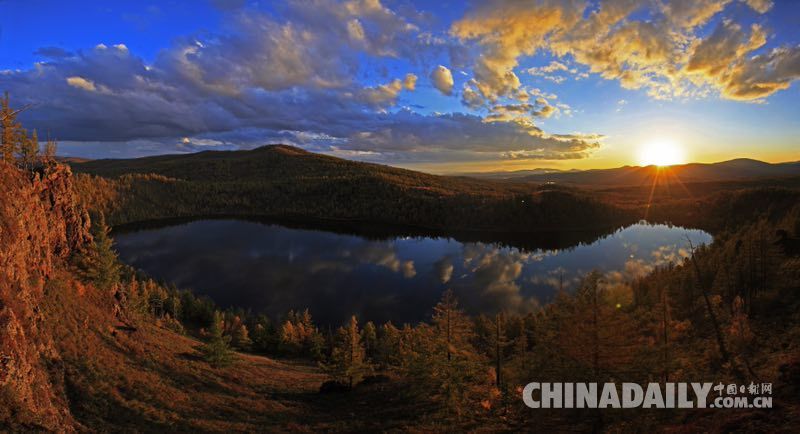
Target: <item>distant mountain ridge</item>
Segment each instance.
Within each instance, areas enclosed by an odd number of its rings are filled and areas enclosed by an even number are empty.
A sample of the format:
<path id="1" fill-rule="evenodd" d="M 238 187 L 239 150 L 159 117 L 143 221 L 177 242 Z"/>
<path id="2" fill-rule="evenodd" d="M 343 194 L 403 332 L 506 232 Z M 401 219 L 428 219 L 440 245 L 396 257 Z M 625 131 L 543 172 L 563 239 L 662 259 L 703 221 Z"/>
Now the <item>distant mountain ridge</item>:
<path id="1" fill-rule="evenodd" d="M 741 158 L 716 163 L 691 163 L 666 167 L 648 166 L 627 166 L 610 169 L 595 169 L 580 171 L 555 171 L 548 173 L 521 174 L 520 172 L 508 172 L 504 177 L 502 172 L 470 175 L 476 177 L 492 179 L 512 179 L 516 181 L 544 183 L 550 182 L 590 186 L 630 186 L 652 184 L 655 178 L 661 182 L 700 182 L 746 180 L 769 178 L 780 178 L 800 175 L 800 162 L 771 163 L 745 158 Z"/>

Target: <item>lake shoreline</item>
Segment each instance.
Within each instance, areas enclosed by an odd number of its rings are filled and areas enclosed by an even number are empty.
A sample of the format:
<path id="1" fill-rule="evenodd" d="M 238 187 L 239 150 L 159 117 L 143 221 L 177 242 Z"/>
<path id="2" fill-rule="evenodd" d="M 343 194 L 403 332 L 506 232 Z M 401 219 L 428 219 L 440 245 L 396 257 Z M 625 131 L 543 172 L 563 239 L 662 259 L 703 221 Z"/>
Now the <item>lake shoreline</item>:
<path id="1" fill-rule="evenodd" d="M 275 221 L 223 219 L 157 221 L 161 226 L 129 228 L 131 232 L 117 234 L 117 246 L 122 261 L 158 279 L 209 297 L 224 308 L 244 308 L 278 317 L 291 310 L 309 309 L 323 324 L 336 324 L 354 314 L 376 322 L 417 322 L 430 313 L 421 307 L 433 306 L 445 289 L 453 289 L 462 300 L 467 312 L 490 313 L 496 310 L 527 311 L 533 306 L 548 302 L 559 289 L 572 291 L 584 275 L 594 269 L 607 273 L 623 284 L 656 267 L 682 261 L 686 254 L 685 237 L 690 236 L 696 245 L 713 241 L 711 235 L 701 230 L 641 222 L 578 240 L 563 234 L 549 234 L 549 238 L 472 241 L 443 236 L 396 234 L 366 235 L 312 227 L 285 226 Z"/>

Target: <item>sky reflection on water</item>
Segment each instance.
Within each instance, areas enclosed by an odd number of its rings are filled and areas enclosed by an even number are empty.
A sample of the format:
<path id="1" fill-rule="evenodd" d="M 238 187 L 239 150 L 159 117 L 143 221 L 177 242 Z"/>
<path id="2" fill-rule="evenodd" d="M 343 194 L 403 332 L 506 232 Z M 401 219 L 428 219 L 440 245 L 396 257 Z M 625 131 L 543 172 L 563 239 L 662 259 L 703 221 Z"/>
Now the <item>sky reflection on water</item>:
<path id="1" fill-rule="evenodd" d="M 173 226 L 116 234 L 116 246 L 122 260 L 154 277 L 211 297 L 222 307 L 244 307 L 276 317 L 292 309 L 309 308 L 318 323 L 337 325 L 354 313 L 363 320 L 403 322 L 417 322 L 427 318 L 444 289 L 453 288 L 466 311 L 491 313 L 500 310 L 523 312 L 549 300 L 562 284 L 566 290 L 573 290 L 585 274 L 594 269 L 604 272 L 609 286 L 617 287 L 657 266 L 680 261 L 689 254 L 687 235 L 695 245 L 711 242 L 711 236 L 703 231 L 663 225 L 635 224 L 593 242 L 562 250 L 529 250 L 478 242 L 460 242 L 450 238 L 422 237 L 402 237 L 386 240 L 371 240 L 352 235 L 235 220 L 202 220 Z"/>

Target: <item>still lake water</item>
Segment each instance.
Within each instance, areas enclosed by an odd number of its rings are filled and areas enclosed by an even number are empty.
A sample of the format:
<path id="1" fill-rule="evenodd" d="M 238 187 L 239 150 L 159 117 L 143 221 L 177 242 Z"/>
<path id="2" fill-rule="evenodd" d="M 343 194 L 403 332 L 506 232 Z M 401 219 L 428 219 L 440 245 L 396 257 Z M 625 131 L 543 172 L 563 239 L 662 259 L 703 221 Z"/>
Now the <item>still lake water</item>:
<path id="1" fill-rule="evenodd" d="M 621 283 L 641 275 L 657 266 L 680 261 L 689 254 L 687 236 L 695 246 L 711 242 L 711 236 L 703 231 L 672 226 L 638 223 L 604 236 L 565 248 L 533 248 L 527 242 L 522 249 L 508 244 L 462 241 L 447 237 L 405 236 L 378 239 L 349 234 L 237 220 L 200 220 L 187 223 L 115 234 L 116 246 L 122 260 L 156 278 L 210 297 L 221 307 L 244 307 L 276 317 L 292 309 L 309 308 L 318 325 L 338 325 L 354 313 L 363 321 L 414 323 L 428 318 L 443 291 L 452 287 L 467 312 L 523 311 L 551 299 L 561 285 L 568 291 L 576 288 L 582 276 L 595 269 L 604 273 L 609 284 Z"/>

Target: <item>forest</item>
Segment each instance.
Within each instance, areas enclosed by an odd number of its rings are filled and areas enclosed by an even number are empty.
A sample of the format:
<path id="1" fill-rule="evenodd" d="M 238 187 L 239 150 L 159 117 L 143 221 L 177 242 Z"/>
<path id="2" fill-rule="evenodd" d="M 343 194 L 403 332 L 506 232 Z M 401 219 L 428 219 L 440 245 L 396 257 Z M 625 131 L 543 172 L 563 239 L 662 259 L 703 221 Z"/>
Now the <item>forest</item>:
<path id="1" fill-rule="evenodd" d="M 558 427 L 570 420 L 581 430 L 639 430 L 687 422 L 700 429 L 724 429 L 711 413 L 674 409 L 657 413 L 639 410 L 634 419 L 629 413 L 592 410 L 530 411 L 519 400 L 521 388 L 529 381 L 607 382 L 619 378 L 638 383 L 704 380 L 727 383 L 772 382 L 778 398 L 789 414 L 764 413 L 755 420 L 776 429 L 787 428 L 790 420 L 797 420 L 798 346 L 800 334 L 798 284 L 800 277 L 800 195 L 795 191 L 777 189 L 773 191 L 741 191 L 721 196 L 707 211 L 708 221 L 719 227 L 712 245 L 699 247 L 690 258 L 628 283 L 609 282 L 602 273 L 588 273 L 576 293 L 559 292 L 554 302 L 527 314 L 467 315 L 458 308 L 457 294 L 446 292 L 428 321 L 418 324 L 362 324 L 356 316 L 336 330 L 317 328 L 309 311 L 292 311 L 277 319 L 240 309 L 221 310 L 209 299 L 159 283 L 116 262 L 107 227 L 96 227 L 94 256 L 108 260 L 89 275 L 104 276 L 103 268 L 113 268 L 113 283 L 95 277 L 95 283 L 121 286 L 134 322 L 155 322 L 179 333 L 186 333 L 205 342 L 198 350 L 206 362 L 222 370 L 237 362 L 236 351 L 312 361 L 330 378 L 320 388 L 322 394 L 358 395 L 360 387 L 388 383 L 411 402 L 425 404 L 424 422 L 438 427 L 520 429 L 534 422 L 540 426 Z M 759 211 L 752 205 L 765 203 Z"/>
<path id="2" fill-rule="evenodd" d="M 467 315 L 458 308 L 457 294 L 446 292 L 429 321 L 418 324 L 362 324 L 356 316 L 336 330 L 315 327 L 312 311 L 290 312 L 279 318 L 269 318 L 240 309 L 220 311 L 211 300 L 162 285 L 126 267 L 113 274 L 124 291 L 133 322 L 155 322 L 174 331 L 195 336 L 205 342 L 198 351 L 207 362 L 221 369 L 236 363 L 240 352 L 313 361 L 329 377 L 319 392 L 331 399 L 358 399 L 360 388 L 389 382 L 408 400 L 431 410 L 418 421 L 404 421 L 431 427 L 469 429 L 488 426 L 509 430 L 522 429 L 534 422 L 539 427 L 558 427 L 570 420 L 580 430 L 641 430 L 686 422 L 698 429 L 723 429 L 729 416 L 690 410 L 630 413 L 592 410 L 529 411 L 519 399 L 522 387 L 529 381 L 607 382 L 619 378 L 638 383 L 704 380 L 727 383 L 774 382 L 775 400 L 796 411 L 800 362 L 797 358 L 800 334 L 798 284 L 800 280 L 800 203 L 795 195 L 769 197 L 773 205 L 755 219 L 716 233 L 713 245 L 701 247 L 686 261 L 660 268 L 644 278 L 622 284 L 607 282 L 600 273 L 589 273 L 576 293 L 559 293 L 554 302 L 527 314 Z M 765 413 L 747 422 L 779 430 L 791 426 L 789 420 Z M 114 258 L 112 247 L 100 230 L 95 237 L 97 257 Z M 749 203 L 749 192 L 743 192 L 717 213 Z M 766 410 L 747 410 L 748 417 Z"/>
<path id="3" fill-rule="evenodd" d="M 604 229 L 638 220 L 633 211 L 594 199 L 591 194 L 573 188 L 478 180 L 464 177 L 444 177 L 379 165 L 357 162 L 311 153 L 287 146 L 273 145 L 246 151 L 210 151 L 187 155 L 151 157 L 131 160 L 99 160 L 71 165 L 78 174 L 77 188 L 88 207 L 104 211 L 112 225 L 141 221 L 180 217 L 235 216 L 393 224 L 416 228 L 456 231 L 533 232 L 551 229 Z"/>
<path id="4" fill-rule="evenodd" d="M 416 324 L 375 324 L 353 317 L 336 330 L 317 327 L 309 310 L 292 311 L 276 319 L 242 309 L 221 310 L 209 299 L 155 280 L 119 262 L 108 225 L 155 218 L 223 214 L 322 217 L 459 228 L 544 227 L 553 224 L 613 223 L 633 218 L 642 210 L 603 203 L 576 190 L 443 178 L 319 157 L 313 168 L 292 167 L 295 149 L 277 147 L 248 151 L 241 164 L 263 164 L 242 178 L 231 175 L 243 169 L 220 154 L 197 155 L 203 165 L 172 164 L 173 157 L 159 157 L 131 173 L 103 162 L 75 170 L 94 174 L 71 175 L 69 168 L 55 161 L 55 143 L 39 156 L 36 134 L 28 134 L 16 124 L 5 99 L 3 117 L 4 162 L 0 162 L 4 184 L 0 260 L 43 264 L 42 254 L 53 267 L 28 266 L 30 274 L 11 272 L 0 279 L 3 324 L 11 324 L 16 310 L 32 338 L 45 333 L 54 337 L 46 356 L 28 356 L 56 386 L 55 402 L 66 401 L 63 419 L 85 430 L 251 430 L 255 429 L 348 431 L 379 430 L 463 431 L 480 429 L 496 431 L 557 430 L 635 432 L 652 430 L 789 432 L 800 420 L 800 192 L 794 188 L 735 189 L 671 205 L 684 216 L 693 215 L 696 226 L 713 229 L 714 243 L 696 248 L 691 256 L 630 282 L 612 283 L 596 272 L 588 272 L 576 293 L 560 292 L 553 302 L 525 314 L 467 315 L 459 308 L 457 292 L 446 292 L 427 321 Z M 612 382 L 621 380 L 640 383 L 693 381 L 774 383 L 775 408 L 732 411 L 559 409 L 531 411 L 520 401 L 521 388 L 530 381 Z M 0 427 L 12 430 L 47 429 L 53 427 L 2 382 Z M 189 397 L 169 398 L 177 390 L 195 390 L 202 399 L 189 406 Z M 20 334 L 3 333 L 4 342 L 18 342 Z M 282 167 L 291 172 L 273 175 L 261 171 Z M 50 230 L 68 241 L 50 241 Z M 273 375 L 283 383 L 263 385 Z M 656 207 L 666 217 L 669 203 Z M 22 213 L 30 216 L 27 223 L 14 218 Z M 294 180 L 289 173 L 308 173 Z"/>

